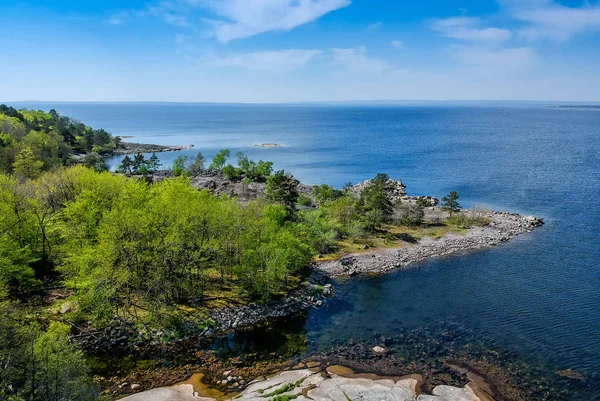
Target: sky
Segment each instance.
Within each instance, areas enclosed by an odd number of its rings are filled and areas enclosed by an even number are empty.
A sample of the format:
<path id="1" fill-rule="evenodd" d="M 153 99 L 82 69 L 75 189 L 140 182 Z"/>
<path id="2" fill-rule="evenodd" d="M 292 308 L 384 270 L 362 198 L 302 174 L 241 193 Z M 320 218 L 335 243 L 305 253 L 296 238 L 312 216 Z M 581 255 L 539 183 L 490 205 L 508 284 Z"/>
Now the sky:
<path id="1" fill-rule="evenodd" d="M 600 101 L 600 0 L 129 0 L 0 0 L 0 101 L 163 101 L 186 102 L 268 102 L 386 100 L 499 100 Z"/>

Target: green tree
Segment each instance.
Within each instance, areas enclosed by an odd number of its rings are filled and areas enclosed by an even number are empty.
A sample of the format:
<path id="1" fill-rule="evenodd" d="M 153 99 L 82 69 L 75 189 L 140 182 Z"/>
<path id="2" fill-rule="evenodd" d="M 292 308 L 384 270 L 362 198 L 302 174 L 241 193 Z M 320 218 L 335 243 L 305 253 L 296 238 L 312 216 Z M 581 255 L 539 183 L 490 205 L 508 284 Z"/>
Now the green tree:
<path id="1" fill-rule="evenodd" d="M 84 157 L 83 162 L 84 166 L 92 169 L 97 172 L 108 171 L 108 167 L 103 157 L 96 153 L 93 152 L 88 154 Z"/>
<path id="2" fill-rule="evenodd" d="M 189 157 L 183 155 L 179 155 L 174 161 L 172 167 L 172 174 L 176 177 L 188 174 L 187 165 Z"/>
<path id="3" fill-rule="evenodd" d="M 386 174 L 379 173 L 372 179 L 366 187 L 362 190 L 360 195 L 363 208 L 367 221 L 367 228 L 372 232 L 381 227 L 384 223 L 388 222 L 393 213 L 393 206 L 388 194 L 387 185 L 389 178 Z"/>
<path id="4" fill-rule="evenodd" d="M 90 378 L 89 370 L 84 360 L 83 353 L 74 345 L 69 342 L 70 327 L 62 323 L 52 322 L 46 332 L 36 339 L 33 348 L 35 359 L 36 378 L 34 391 L 39 399 L 52 400 L 68 399 L 73 400 L 96 400 L 98 393 L 94 387 Z"/>
<path id="5" fill-rule="evenodd" d="M 123 158 L 121 163 L 118 168 L 118 171 L 125 174 L 131 174 L 132 172 L 132 161 L 128 154 L 124 156 L 126 157 Z"/>
<path id="6" fill-rule="evenodd" d="M 40 160 L 36 158 L 31 149 L 27 147 L 20 151 L 16 157 L 13 166 L 14 174 L 18 177 L 22 179 L 28 179 L 37 178 L 41 174 L 44 163 Z"/>
<path id="7" fill-rule="evenodd" d="M 340 191 L 335 190 L 332 186 L 327 185 L 323 184 L 324 185 L 315 185 L 313 188 L 313 193 L 317 201 L 321 206 L 336 199 L 341 195 Z"/>
<path id="8" fill-rule="evenodd" d="M 214 157 L 209 167 L 209 170 L 218 171 L 222 171 L 226 164 L 227 160 L 230 155 L 230 151 L 227 149 L 223 149 L 225 150 L 220 150 Z"/>
<path id="9" fill-rule="evenodd" d="M 449 194 L 442 198 L 442 207 L 443 209 L 448 211 L 452 214 L 459 211 L 462 207 L 459 203 L 458 201 L 459 197 L 458 193 L 455 191 L 451 191 Z"/>
<path id="10" fill-rule="evenodd" d="M 195 176 L 200 174 L 205 170 L 204 161 L 204 156 L 199 152 L 194 159 L 193 162 L 189 165 L 188 170 L 190 174 L 190 175 Z"/>
<path id="11" fill-rule="evenodd" d="M 132 162 L 132 168 L 133 174 L 140 174 L 140 172 L 141 168 L 147 164 L 147 161 L 145 159 L 144 155 L 140 153 L 139 153 L 134 156 L 134 158 Z"/>
<path id="12" fill-rule="evenodd" d="M 157 171 L 162 165 L 160 162 L 159 158 L 157 157 L 156 153 L 152 153 L 152 155 L 148 160 L 148 167 L 151 173 L 152 172 L 153 173 Z"/>
<path id="13" fill-rule="evenodd" d="M 267 179 L 266 186 L 266 195 L 268 200 L 278 203 L 284 206 L 289 216 L 292 216 L 296 210 L 296 205 L 299 196 L 298 189 L 299 182 L 295 179 L 290 174 L 286 174 L 282 169 L 273 174 Z"/>

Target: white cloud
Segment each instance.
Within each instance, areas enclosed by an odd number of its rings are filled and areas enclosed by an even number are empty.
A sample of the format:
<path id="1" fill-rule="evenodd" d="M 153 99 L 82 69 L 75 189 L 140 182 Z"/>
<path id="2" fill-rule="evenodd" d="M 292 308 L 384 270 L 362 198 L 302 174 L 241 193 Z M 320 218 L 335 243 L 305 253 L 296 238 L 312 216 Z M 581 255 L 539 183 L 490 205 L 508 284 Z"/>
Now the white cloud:
<path id="1" fill-rule="evenodd" d="M 533 49 L 525 47 L 498 49 L 489 49 L 473 47 L 463 47 L 459 46 L 448 50 L 451 56 L 462 64 L 474 69 L 479 73 L 485 75 L 512 74 L 522 72 L 530 71 L 538 65 L 539 61 L 537 56 Z"/>
<path id="2" fill-rule="evenodd" d="M 403 41 L 399 40 L 392 40 L 390 43 L 391 45 L 397 49 L 403 48 L 405 44 L 404 43 Z"/>
<path id="3" fill-rule="evenodd" d="M 221 42 L 225 43 L 235 39 L 243 38 L 269 31 L 287 31 L 299 26 L 313 21 L 328 13 L 347 6 L 351 4 L 351 0 L 222 0 L 217 2 L 209 2 L 208 7 L 221 19 L 212 21 L 212 31 L 216 38 Z M 188 0 L 195 4 L 207 4 L 202 0 Z"/>
<path id="4" fill-rule="evenodd" d="M 366 26 L 365 31 L 369 32 L 370 31 L 375 31 L 380 29 L 384 24 L 381 22 L 375 22 L 377 23 L 373 23 Z"/>
<path id="5" fill-rule="evenodd" d="M 330 49 L 333 57 L 333 65 L 343 67 L 345 71 L 357 73 L 382 74 L 381 73 L 392 70 L 392 66 L 387 60 L 373 58 L 369 58 L 367 48 L 363 46 L 361 46 L 354 48 L 334 48 Z"/>
<path id="6" fill-rule="evenodd" d="M 551 0 L 523 0 L 519 1 L 511 0 L 500 0 L 500 3 L 507 7 L 512 16 L 517 19 L 529 25 L 519 31 L 519 36 L 532 41 L 542 39 L 549 39 L 557 41 L 565 41 L 580 33 L 600 30 L 600 4 L 593 5 L 587 2 L 582 7 L 570 7 L 559 4 Z"/>
<path id="7" fill-rule="evenodd" d="M 475 42 L 503 42 L 511 38 L 512 34 L 509 30 L 494 27 L 484 28 L 480 28 L 481 22 L 479 18 L 461 17 L 451 17 L 453 18 L 440 19 L 434 20 L 431 24 L 431 28 L 446 37 L 456 39 Z"/>
<path id="8" fill-rule="evenodd" d="M 326 14 L 347 6 L 351 4 L 351 0 L 164 0 L 151 4 L 142 10 L 135 10 L 116 14 L 109 19 L 109 23 L 119 24 L 130 18 L 144 18 L 153 17 L 163 19 L 166 23 L 180 27 L 198 28 L 201 23 L 207 24 L 211 34 L 223 43 L 236 39 L 244 38 L 270 31 L 288 31 L 300 26 L 318 19 Z"/>
<path id="9" fill-rule="evenodd" d="M 127 14 L 121 13 L 120 14 L 116 14 L 109 17 L 109 18 L 106 22 L 111 25 L 119 25 L 123 24 L 125 19 L 127 18 Z"/>
<path id="10" fill-rule="evenodd" d="M 246 53 L 218 57 L 214 57 L 211 64 L 218 67 L 231 67 L 261 71 L 278 72 L 288 72 L 303 67 L 313 58 L 318 55 L 324 52 L 320 50 L 286 49 L 288 50 L 269 51 Z"/>

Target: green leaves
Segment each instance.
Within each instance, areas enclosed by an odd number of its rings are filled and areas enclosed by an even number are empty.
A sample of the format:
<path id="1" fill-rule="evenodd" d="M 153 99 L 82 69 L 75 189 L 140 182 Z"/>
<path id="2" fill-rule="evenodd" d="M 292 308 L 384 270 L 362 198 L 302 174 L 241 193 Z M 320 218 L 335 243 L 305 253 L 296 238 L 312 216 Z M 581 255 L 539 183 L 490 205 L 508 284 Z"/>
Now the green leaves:
<path id="1" fill-rule="evenodd" d="M 458 202 L 459 196 L 457 192 L 452 190 L 449 194 L 442 198 L 442 208 L 450 212 L 450 213 L 454 213 L 457 212 L 462 208 Z"/>

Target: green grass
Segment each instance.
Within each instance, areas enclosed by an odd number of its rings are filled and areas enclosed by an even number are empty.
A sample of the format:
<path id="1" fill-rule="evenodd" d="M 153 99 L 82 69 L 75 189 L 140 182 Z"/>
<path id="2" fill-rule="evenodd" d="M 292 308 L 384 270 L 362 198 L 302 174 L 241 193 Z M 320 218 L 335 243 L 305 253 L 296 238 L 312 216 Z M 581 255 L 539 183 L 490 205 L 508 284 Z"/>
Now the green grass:
<path id="1" fill-rule="evenodd" d="M 267 394 L 261 396 L 261 397 L 265 398 L 276 397 L 273 399 L 275 399 L 280 395 L 287 392 L 291 391 L 300 386 L 300 385 L 303 380 L 300 380 L 294 383 L 288 383 L 278 389 L 271 392 Z M 288 401 L 287 399 L 283 399 L 283 397 L 288 397 L 286 396 L 281 396 L 282 399 L 277 399 L 280 401 Z M 294 399 L 297 396 L 293 396 Z M 290 396 L 292 395 L 287 395 Z M 291 399 L 293 398 L 288 398 Z"/>

